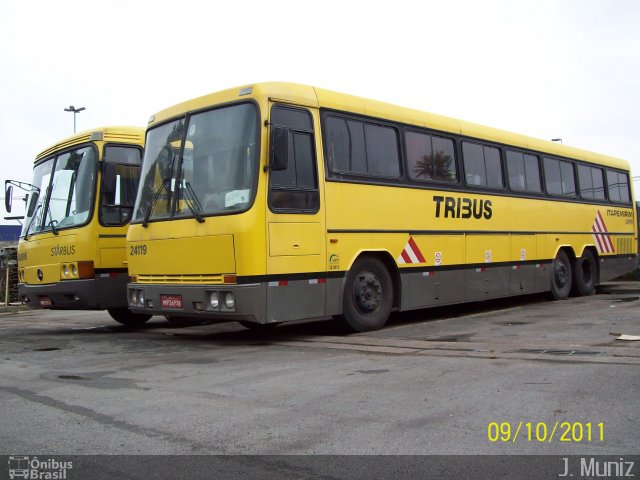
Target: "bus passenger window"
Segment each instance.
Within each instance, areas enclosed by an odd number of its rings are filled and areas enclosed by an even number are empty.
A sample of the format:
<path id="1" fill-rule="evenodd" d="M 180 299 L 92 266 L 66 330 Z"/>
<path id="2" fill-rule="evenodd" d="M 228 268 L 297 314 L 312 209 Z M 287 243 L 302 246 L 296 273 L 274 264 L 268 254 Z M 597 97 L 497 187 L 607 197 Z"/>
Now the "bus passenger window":
<path id="1" fill-rule="evenodd" d="M 541 188 L 539 166 L 537 157 L 533 155 L 507 150 L 507 164 L 509 179 L 509 187 L 515 191 L 524 191 L 536 193 L 541 193 Z"/>
<path id="2" fill-rule="evenodd" d="M 439 137 L 435 137 L 431 135 L 409 131 L 405 136 L 406 149 L 407 149 L 408 172 L 409 178 L 416 180 L 427 180 L 451 182 L 456 182 L 457 178 L 454 149 L 453 140 Z"/>
<path id="3" fill-rule="evenodd" d="M 609 170 L 607 170 L 607 183 L 609 194 L 609 198 L 612 202 L 621 203 L 630 203 L 630 198 L 628 180 L 627 174 L 625 173 Z"/>
<path id="4" fill-rule="evenodd" d="M 594 199 L 603 200 L 605 196 L 603 180 L 603 174 L 602 169 L 591 167 L 584 165 L 578 165 L 578 176 L 580 187 L 580 197 L 587 199 Z"/>
<path id="5" fill-rule="evenodd" d="M 375 125 L 365 124 L 365 137 L 367 160 L 367 172 L 373 175 L 396 178 L 400 175 L 399 159 L 397 135 L 395 129 L 388 127 Z"/>
<path id="6" fill-rule="evenodd" d="M 358 120 L 344 119 L 331 116 L 327 116 L 324 121 L 325 141 L 327 145 L 327 161 L 330 173 L 363 175 L 377 177 L 396 178 L 400 177 L 400 159 L 397 129 L 391 127 L 363 122 Z"/>
<path id="7" fill-rule="evenodd" d="M 467 185 L 480 186 L 499 189 L 503 188 L 502 168 L 499 149 L 493 147 L 467 142 L 463 142 L 463 159 Z"/>
<path id="8" fill-rule="evenodd" d="M 329 141 L 326 147 L 326 153 L 330 170 L 335 171 L 349 171 L 350 145 L 349 133 L 345 120 L 333 117 L 328 117 L 325 124 L 326 135 Z"/>
<path id="9" fill-rule="evenodd" d="M 547 157 L 544 157 L 543 166 L 544 164 L 545 180 L 547 191 L 550 195 L 576 196 L 575 179 L 572 162 L 558 160 Z"/>

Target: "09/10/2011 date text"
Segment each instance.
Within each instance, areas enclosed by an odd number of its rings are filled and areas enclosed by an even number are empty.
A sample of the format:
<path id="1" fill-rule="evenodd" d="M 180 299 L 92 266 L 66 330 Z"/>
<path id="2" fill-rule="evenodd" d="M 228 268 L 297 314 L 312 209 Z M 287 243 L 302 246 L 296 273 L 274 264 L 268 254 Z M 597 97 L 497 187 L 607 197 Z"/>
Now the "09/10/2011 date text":
<path id="1" fill-rule="evenodd" d="M 604 423 L 556 421 L 552 423 L 542 422 L 530 422 L 520 421 L 518 422 L 489 422 L 487 429 L 488 440 L 492 442 L 514 443 L 518 440 L 530 442 L 547 443 L 554 441 L 566 443 L 604 442 Z"/>

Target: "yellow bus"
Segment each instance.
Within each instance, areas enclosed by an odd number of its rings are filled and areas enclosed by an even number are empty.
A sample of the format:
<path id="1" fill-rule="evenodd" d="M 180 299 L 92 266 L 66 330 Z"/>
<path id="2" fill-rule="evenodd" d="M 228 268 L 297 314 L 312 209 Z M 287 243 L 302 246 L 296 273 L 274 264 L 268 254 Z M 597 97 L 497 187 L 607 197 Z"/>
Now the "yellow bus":
<path id="1" fill-rule="evenodd" d="M 63 140 L 40 153 L 35 160 L 32 185 L 10 180 L 6 182 L 6 200 L 11 198 L 13 185 L 27 190 L 25 216 L 18 247 L 18 292 L 23 302 L 33 308 L 62 309 L 107 309 L 111 316 L 120 323 L 131 325 L 139 324 L 149 319 L 150 315 L 131 312 L 128 307 L 126 288 L 128 278 L 125 247 L 127 228 L 132 215 L 140 174 L 144 142 L 144 129 L 137 127 L 105 127 L 82 132 Z M 9 201 L 5 207 L 10 211 L 11 205 Z"/>
<path id="2" fill-rule="evenodd" d="M 391 312 L 548 291 L 556 299 L 592 294 L 597 283 L 633 270 L 638 248 L 629 167 L 624 161 L 574 148 L 432 114 L 303 85 L 283 83 L 262 83 L 223 91 L 191 100 L 155 114 L 148 125 L 141 183 L 127 237 L 129 270 L 129 305 L 133 312 L 241 321 L 246 327 L 267 326 L 297 319 L 341 316 L 354 331 L 381 329 Z"/>

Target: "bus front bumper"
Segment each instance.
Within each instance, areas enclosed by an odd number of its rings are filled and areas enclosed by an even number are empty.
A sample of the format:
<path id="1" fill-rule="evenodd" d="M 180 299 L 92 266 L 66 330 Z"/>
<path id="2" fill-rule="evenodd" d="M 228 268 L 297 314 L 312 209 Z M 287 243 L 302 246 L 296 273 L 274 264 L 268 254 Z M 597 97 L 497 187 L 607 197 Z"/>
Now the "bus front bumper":
<path id="1" fill-rule="evenodd" d="M 230 285 L 162 285 L 129 283 L 127 289 L 129 308 L 131 312 L 165 316 L 207 318 L 219 320 L 245 320 L 258 323 L 265 323 L 265 314 L 264 309 L 266 294 L 264 284 Z"/>
<path id="2" fill-rule="evenodd" d="M 126 287 L 128 276 L 123 274 L 98 276 L 92 279 L 72 280 L 61 281 L 54 284 L 36 285 L 18 283 L 18 293 L 21 300 L 30 308 L 94 310 L 100 310 L 110 308 L 122 308 L 127 306 Z"/>

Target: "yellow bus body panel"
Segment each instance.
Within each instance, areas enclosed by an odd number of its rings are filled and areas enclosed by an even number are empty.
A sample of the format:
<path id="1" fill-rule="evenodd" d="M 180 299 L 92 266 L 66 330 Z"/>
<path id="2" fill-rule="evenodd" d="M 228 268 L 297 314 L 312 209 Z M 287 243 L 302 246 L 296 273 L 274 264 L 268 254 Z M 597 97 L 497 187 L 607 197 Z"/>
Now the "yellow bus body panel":
<path id="1" fill-rule="evenodd" d="M 219 275 L 228 274 L 265 275 L 265 254 L 261 247 L 265 243 L 264 221 L 253 209 L 243 214 L 218 217 L 215 221 L 208 217 L 203 224 L 193 219 L 183 219 L 170 222 L 150 222 L 146 227 L 136 224 L 130 227 L 127 236 L 129 270 L 132 275 L 153 276 L 185 274 L 185 280 L 191 275 Z M 143 250 L 141 246 L 146 246 L 146 255 L 134 254 Z M 243 256 L 237 256 L 236 251 L 243 251 Z M 263 262 L 255 261 L 262 258 Z"/>
<path id="2" fill-rule="evenodd" d="M 145 241 L 147 254 L 136 258 L 136 271 L 146 274 L 179 274 L 185 272 L 196 275 L 216 272 L 230 274 L 235 273 L 235 263 L 233 239 L 233 235 L 214 235 L 193 237 L 185 239 L 173 238 Z M 135 247 L 136 243 L 130 243 Z"/>

